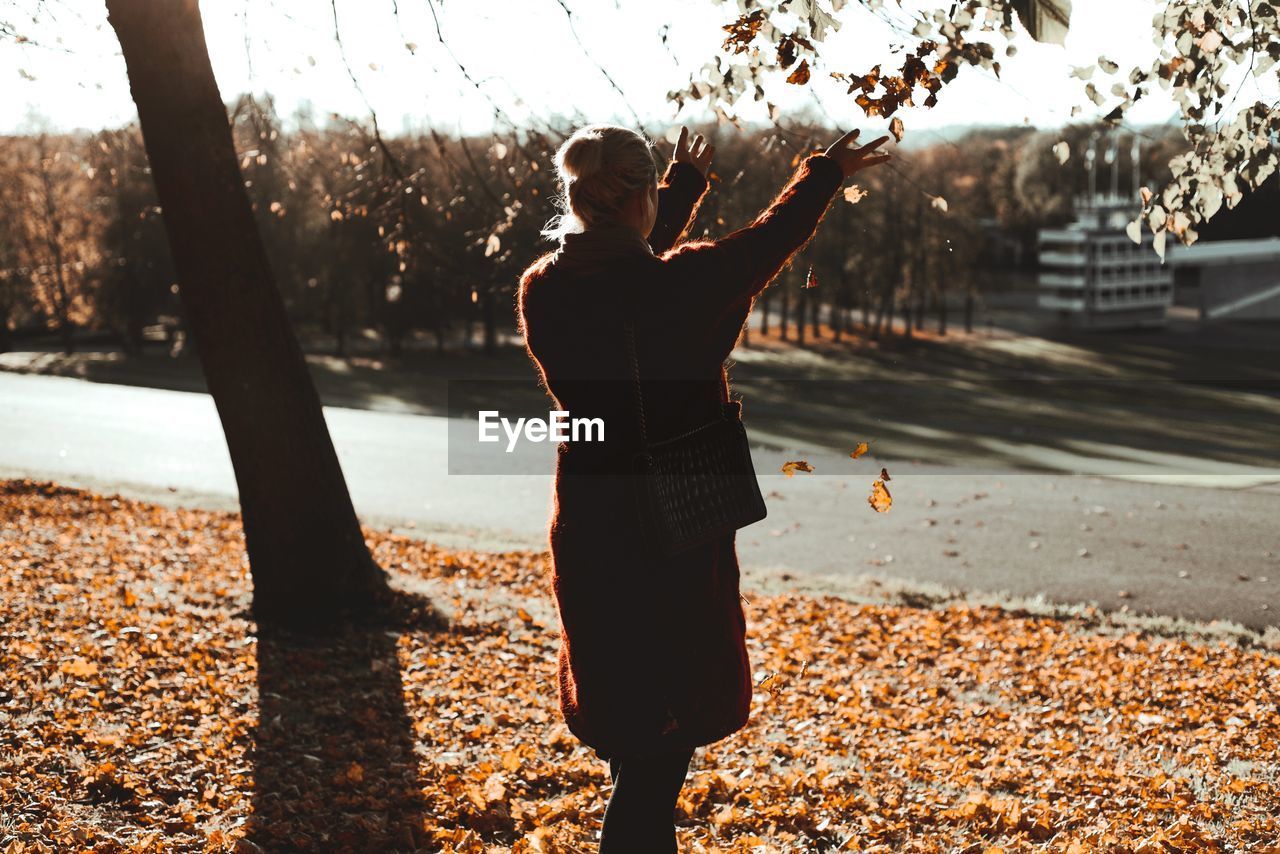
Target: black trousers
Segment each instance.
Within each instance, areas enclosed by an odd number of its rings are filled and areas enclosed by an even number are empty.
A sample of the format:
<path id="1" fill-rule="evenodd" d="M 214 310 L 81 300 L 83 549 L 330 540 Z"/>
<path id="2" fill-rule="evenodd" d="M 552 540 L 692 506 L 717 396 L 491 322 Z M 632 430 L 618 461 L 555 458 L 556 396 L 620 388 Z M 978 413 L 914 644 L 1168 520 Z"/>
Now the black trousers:
<path id="1" fill-rule="evenodd" d="M 677 854 L 673 813 L 688 770 L 693 750 L 680 750 L 610 758 L 609 765 L 614 788 L 606 809 L 599 851 L 603 854 L 629 854 L 634 851 L 649 854 Z"/>

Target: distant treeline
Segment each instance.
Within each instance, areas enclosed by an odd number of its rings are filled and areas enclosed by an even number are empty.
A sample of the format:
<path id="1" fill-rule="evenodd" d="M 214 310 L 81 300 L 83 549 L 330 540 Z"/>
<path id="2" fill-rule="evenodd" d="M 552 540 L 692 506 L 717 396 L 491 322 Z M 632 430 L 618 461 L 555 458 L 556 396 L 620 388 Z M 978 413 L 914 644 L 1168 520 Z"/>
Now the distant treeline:
<path id="1" fill-rule="evenodd" d="M 431 132 L 391 137 L 375 134 L 368 124 L 332 118 L 322 126 L 301 116 L 284 126 L 270 101 L 244 96 L 230 107 L 242 174 L 291 318 L 308 331 L 330 336 L 334 353 L 345 354 L 354 335 L 373 332 L 393 356 L 413 334 L 424 333 L 440 346 L 462 330 L 476 329 L 486 349 L 514 330 L 513 293 L 522 268 L 551 247 L 539 233 L 554 212 L 553 151 L 573 128 L 511 131 L 468 137 Z M 765 296 L 767 322 L 788 329 L 822 318 L 836 334 L 854 328 L 876 336 L 896 314 L 923 319 L 926 307 L 936 307 L 944 330 L 946 306 L 1001 285 L 1003 275 L 1032 263 L 1036 229 L 1071 219 L 1071 199 L 1086 188 L 1083 148 L 1093 128 L 1082 126 L 1051 133 L 1018 128 L 973 132 L 962 138 L 898 150 L 890 169 L 876 170 L 859 183 L 865 194 L 855 203 L 839 197 L 816 237 Z M 91 134 L 0 136 L 0 348 L 16 335 L 59 334 L 70 349 L 76 328 L 105 333 L 133 352 L 142 345 L 147 327 L 181 325 L 177 287 L 140 132 L 133 126 Z M 717 145 L 711 189 L 690 234 L 720 236 L 750 221 L 780 188 L 799 159 L 838 135 L 831 127 L 786 121 L 766 128 L 700 127 Z M 1175 134 L 1162 132 L 1144 142 L 1141 183 L 1159 186 L 1169 155 L 1181 145 Z M 1119 190 L 1134 194 L 1127 136 L 1120 147 Z M 1062 164 L 1052 146 L 1065 138 L 1072 155 Z M 1100 187 L 1109 187 L 1109 167 L 1101 164 Z"/>

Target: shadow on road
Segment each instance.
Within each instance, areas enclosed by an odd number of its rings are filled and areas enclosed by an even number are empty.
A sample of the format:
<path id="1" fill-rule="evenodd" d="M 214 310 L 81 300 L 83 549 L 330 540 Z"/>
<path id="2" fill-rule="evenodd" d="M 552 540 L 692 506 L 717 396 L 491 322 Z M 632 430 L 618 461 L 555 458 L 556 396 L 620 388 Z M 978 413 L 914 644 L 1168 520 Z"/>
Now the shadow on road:
<path id="1" fill-rule="evenodd" d="M 348 626 L 328 637 L 265 629 L 259 633 L 257 656 L 260 718 L 254 740 L 254 815 L 247 838 L 265 851 L 413 851 L 425 844 L 414 835 L 421 830 L 424 813 L 413 725 L 405 709 L 397 643 L 402 631 L 433 631 L 443 627 L 443 620 L 422 600 L 403 598 L 376 619 Z"/>

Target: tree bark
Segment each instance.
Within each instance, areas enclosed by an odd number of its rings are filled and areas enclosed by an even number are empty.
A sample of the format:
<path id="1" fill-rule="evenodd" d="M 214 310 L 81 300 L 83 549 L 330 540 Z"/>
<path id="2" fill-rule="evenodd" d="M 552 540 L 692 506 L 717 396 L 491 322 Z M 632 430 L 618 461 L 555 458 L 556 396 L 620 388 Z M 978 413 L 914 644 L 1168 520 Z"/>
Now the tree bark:
<path id="1" fill-rule="evenodd" d="M 177 274 L 182 304 L 225 435 L 237 483 L 254 591 L 253 611 L 258 620 L 323 625 L 341 609 L 367 604 L 385 585 L 385 578 L 368 552 L 322 412 L 320 402 L 269 265 L 237 162 L 228 117 L 211 69 L 197 0 L 106 0 L 110 21 L 121 44 Z"/>
<path id="2" fill-rule="evenodd" d="M 791 300 L 789 287 L 784 283 L 782 294 L 782 303 L 780 308 L 779 329 L 780 338 L 785 341 L 789 339 L 789 327 Z"/>
<path id="3" fill-rule="evenodd" d="M 806 335 L 807 311 L 810 298 L 808 290 L 802 286 L 797 298 L 796 317 L 797 344 L 802 347 L 806 344 Z"/>
<path id="4" fill-rule="evenodd" d="M 494 285 L 490 284 L 484 291 L 481 302 L 483 329 L 483 353 L 487 356 L 494 356 L 497 351 L 497 324 L 494 291 Z"/>

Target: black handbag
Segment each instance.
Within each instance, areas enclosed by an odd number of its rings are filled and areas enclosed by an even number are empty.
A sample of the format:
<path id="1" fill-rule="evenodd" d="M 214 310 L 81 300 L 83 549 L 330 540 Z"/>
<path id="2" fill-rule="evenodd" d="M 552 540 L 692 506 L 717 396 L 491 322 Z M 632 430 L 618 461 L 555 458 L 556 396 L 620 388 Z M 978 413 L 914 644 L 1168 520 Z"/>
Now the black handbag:
<path id="1" fill-rule="evenodd" d="M 650 443 L 647 439 L 643 399 L 632 323 L 626 323 L 626 341 L 633 374 L 641 449 L 635 456 L 632 480 L 647 546 L 669 557 L 766 518 L 767 511 L 755 474 L 739 402 L 722 402 L 720 417 L 674 437 Z"/>

